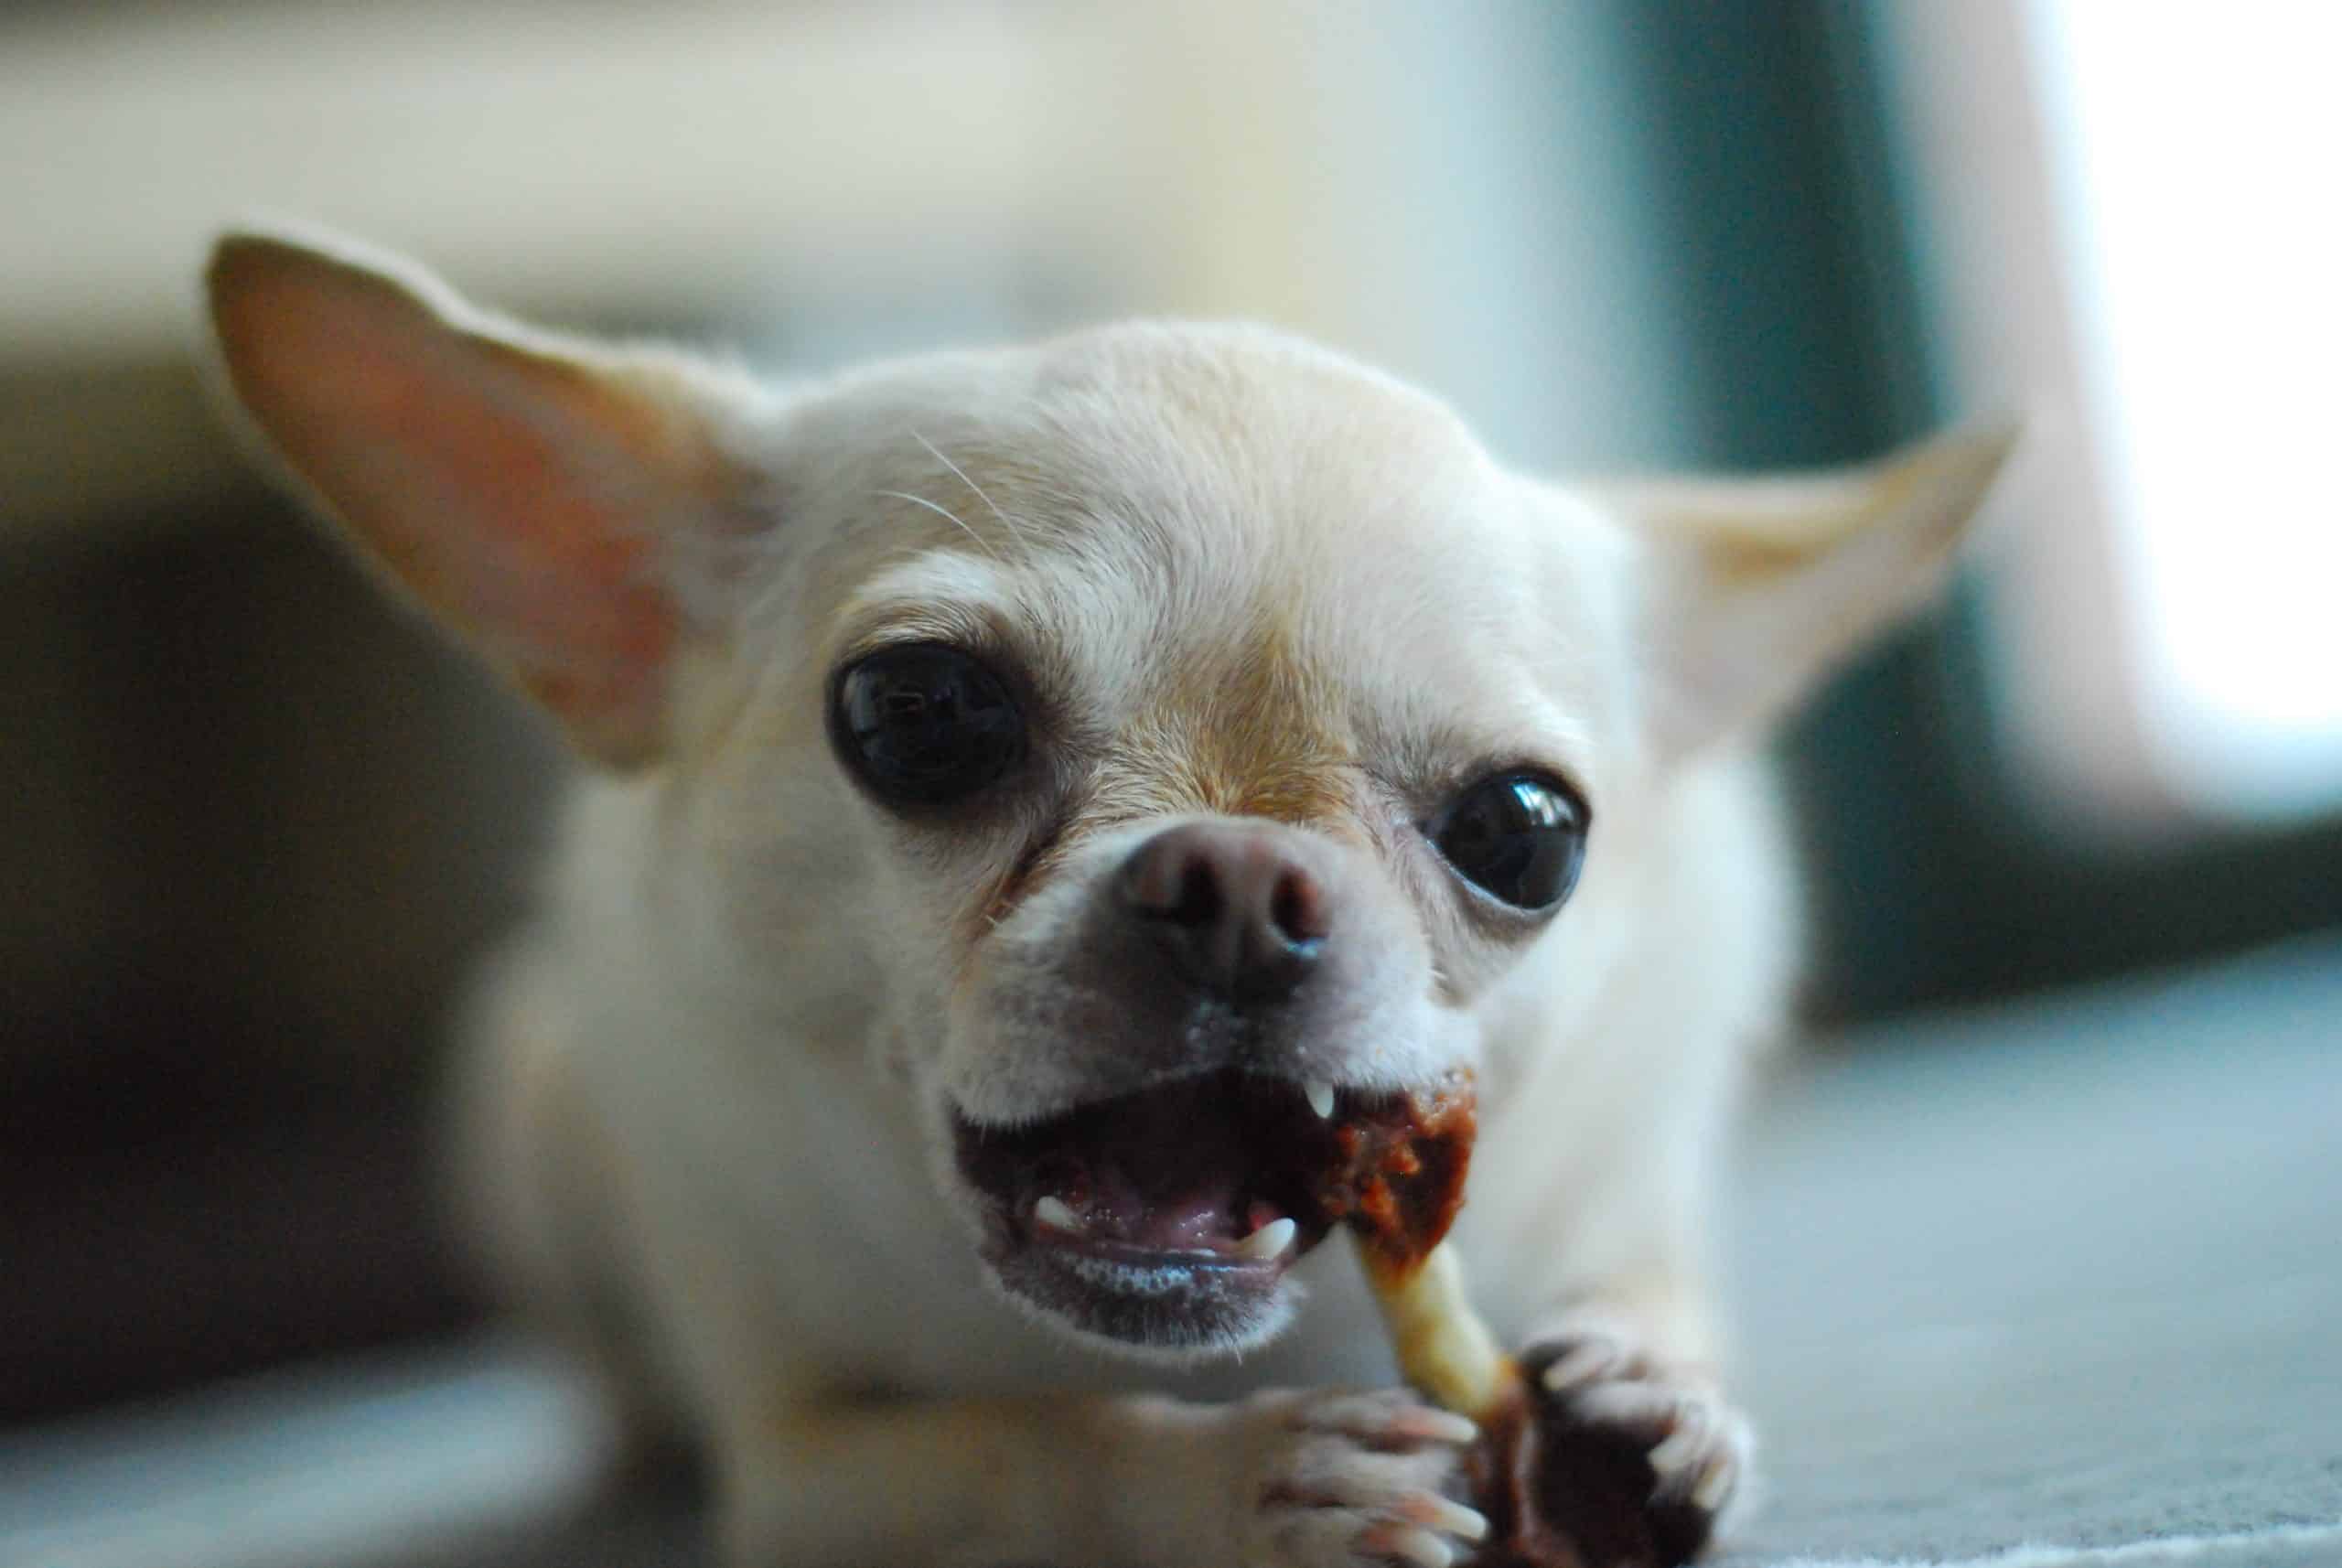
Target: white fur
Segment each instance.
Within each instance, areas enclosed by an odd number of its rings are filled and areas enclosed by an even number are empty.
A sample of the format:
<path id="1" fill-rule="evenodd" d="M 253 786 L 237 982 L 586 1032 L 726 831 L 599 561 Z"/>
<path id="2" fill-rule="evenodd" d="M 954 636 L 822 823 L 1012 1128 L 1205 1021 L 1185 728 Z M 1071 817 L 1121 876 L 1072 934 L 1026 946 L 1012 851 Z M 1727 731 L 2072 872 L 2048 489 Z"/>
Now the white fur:
<path id="1" fill-rule="evenodd" d="M 1099 1045 L 1051 1030 L 1090 890 L 1144 833 L 1198 812 L 1146 759 L 1201 753 L 1261 646 L 1305 668 L 1355 788 L 1342 831 L 1295 828 L 1367 921 L 1380 961 L 1352 983 L 1323 1048 L 1346 1083 L 1406 1085 L 1454 1066 L 1477 1073 L 1483 1128 L 1457 1243 L 1480 1306 L 1513 1344 L 1597 1308 L 1637 1337 L 1634 1377 L 1662 1392 L 1610 1401 L 1648 1415 L 1680 1384 L 1714 1434 L 1740 1432 L 1713 1391 L 1718 1349 L 1703 1284 L 1703 1196 L 1749 1054 L 1779 1026 L 1795 949 L 1793 906 L 1747 727 L 1917 589 L 1998 456 L 1990 438 L 1840 480 L 1832 501 L 1876 513 L 1781 548 L 1773 489 L 1746 492 L 1778 559 L 1752 574 L 1724 524 L 1680 521 L 1685 491 L 1568 491 L 1507 474 L 1434 402 L 1335 356 L 1258 329 L 1137 324 L 1010 352 L 931 356 L 786 394 L 691 389 L 727 411 L 703 432 L 736 477 L 722 521 L 665 542 L 681 625 L 658 752 L 647 766 L 579 782 L 537 917 L 480 991 L 466 1171 L 517 1282 L 606 1360 L 628 1401 L 712 1444 L 736 1561 L 1337 1563 L 1434 1552 L 1393 1523 L 1399 1498 L 1452 1474 L 1452 1453 L 1380 1464 L 1367 1435 L 1312 1425 L 1305 1389 L 1390 1384 L 1395 1374 L 1348 1250 L 1327 1245 L 1300 1263 L 1278 1307 L 1291 1329 L 1234 1359 L 1104 1357 L 987 1289 L 944 1140 L 947 1112 L 1041 1116 L 1099 1080 Z M 893 639 L 1012 638 L 1099 793 L 1144 809 L 1081 840 L 1043 886 L 989 927 L 978 912 L 1040 826 L 1038 805 L 960 826 L 905 824 L 856 791 L 824 738 L 824 682 L 849 653 Z M 1593 805 L 1590 858 L 1575 897 L 1542 929 L 1492 927 L 1413 828 L 1408 811 L 1485 765 L 1525 760 L 1563 769 Z M 1353 1501 L 1290 1519 L 1254 1511 L 1264 1474 L 1298 1464 Z M 409 482 L 390 464 L 301 477 L 345 512 L 347 488 Z M 435 288 L 417 288 L 444 321 L 510 334 Z M 289 247 L 276 278 L 297 290 L 306 263 Z"/>

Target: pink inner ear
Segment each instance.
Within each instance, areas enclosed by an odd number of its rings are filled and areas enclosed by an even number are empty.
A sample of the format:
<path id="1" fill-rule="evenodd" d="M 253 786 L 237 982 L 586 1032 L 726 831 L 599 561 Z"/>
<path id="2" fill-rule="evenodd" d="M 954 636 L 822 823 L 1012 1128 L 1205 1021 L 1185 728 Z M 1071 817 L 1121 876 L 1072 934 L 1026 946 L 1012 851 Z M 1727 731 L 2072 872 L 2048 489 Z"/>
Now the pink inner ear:
<path id="1" fill-rule="evenodd" d="M 597 751 L 637 757 L 655 746 L 667 664 L 677 630 L 675 607 L 654 578 L 653 542 L 686 489 L 659 438 L 657 413 L 579 367 L 459 332 L 389 283 L 312 259 L 296 276 L 259 280 L 222 300 L 222 335 L 240 392 L 292 463 L 402 582 L 435 612 L 472 637 Z"/>
<path id="2" fill-rule="evenodd" d="M 561 710 L 628 704 L 665 661 L 675 630 L 672 606 L 652 580 L 651 539 L 659 508 L 671 503 L 611 434 L 585 424 L 507 367 L 466 355 L 467 376 L 452 366 L 415 367 L 388 354 L 352 372 L 371 377 L 381 443 L 417 466 L 409 481 L 437 492 L 438 504 L 402 516 L 395 508 L 369 532 L 394 569 L 454 620 L 516 664 L 533 691 Z"/>

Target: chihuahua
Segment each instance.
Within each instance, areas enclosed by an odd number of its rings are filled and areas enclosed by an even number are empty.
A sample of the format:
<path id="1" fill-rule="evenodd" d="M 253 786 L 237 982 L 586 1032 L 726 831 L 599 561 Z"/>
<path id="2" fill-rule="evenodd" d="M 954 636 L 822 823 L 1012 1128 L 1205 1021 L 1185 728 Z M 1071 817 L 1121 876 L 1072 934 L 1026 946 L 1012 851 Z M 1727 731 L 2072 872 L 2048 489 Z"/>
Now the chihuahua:
<path id="1" fill-rule="evenodd" d="M 1654 1557 L 1691 1556 L 1745 1479 L 1751 1437 L 1724 1392 L 1703 1260 L 1705 1200 L 1736 1092 L 1784 1015 L 1797 916 L 1753 740 L 1816 675 L 1928 592 L 2010 445 L 2003 429 L 1961 433 L 1857 468 L 1797 477 L 1555 485 L 1509 472 L 1436 400 L 1338 355 L 1261 328 L 1139 322 L 1001 351 L 935 353 L 793 387 L 672 349 L 562 338 L 480 310 L 414 266 L 342 242 L 282 230 L 220 240 L 207 272 L 215 366 L 252 434 L 386 580 L 557 719 L 583 762 L 535 914 L 476 988 L 461 1111 L 463 1185 L 512 1292 L 599 1371 L 628 1422 L 704 1453 L 729 1563 L 1332 1566 L 1469 1562 L 1488 1527 L 1471 1484 L 1474 1425 L 1404 1391 L 1354 1260 L 1311 1206 L 1296 1151 L 1368 1106 L 1469 1073 L 1480 1133 L 1454 1246 L 1485 1315 L 1531 1375 L 1537 1423 L 1624 1455 Z"/>

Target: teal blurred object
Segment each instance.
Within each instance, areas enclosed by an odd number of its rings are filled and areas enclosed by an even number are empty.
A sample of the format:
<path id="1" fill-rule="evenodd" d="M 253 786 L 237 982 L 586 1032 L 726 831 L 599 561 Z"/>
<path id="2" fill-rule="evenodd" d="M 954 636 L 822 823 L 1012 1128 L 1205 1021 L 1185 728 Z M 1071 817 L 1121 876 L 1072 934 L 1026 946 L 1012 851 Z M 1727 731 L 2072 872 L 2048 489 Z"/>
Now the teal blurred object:
<path id="1" fill-rule="evenodd" d="M 2342 923 L 2342 822 L 2116 849 L 2063 841 L 2026 813 L 1992 714 L 1987 588 L 1971 581 L 1942 609 L 1870 652 L 1815 701 L 1789 730 L 1781 746 L 1807 848 L 1820 951 L 1810 1001 L 1824 1018 L 1851 1019 L 2016 993 L 2191 960 Z M 1797 0 L 1760 6 L 1656 0 L 1608 7 L 1646 92 L 1650 187 L 1687 328 L 1681 336 L 1701 390 L 1690 455 L 1722 468 L 1816 465 L 1860 458 L 1976 411 L 1946 408 L 1914 212 L 1927 193 L 1913 188 L 1879 47 L 1884 8 L 1853 0 Z"/>

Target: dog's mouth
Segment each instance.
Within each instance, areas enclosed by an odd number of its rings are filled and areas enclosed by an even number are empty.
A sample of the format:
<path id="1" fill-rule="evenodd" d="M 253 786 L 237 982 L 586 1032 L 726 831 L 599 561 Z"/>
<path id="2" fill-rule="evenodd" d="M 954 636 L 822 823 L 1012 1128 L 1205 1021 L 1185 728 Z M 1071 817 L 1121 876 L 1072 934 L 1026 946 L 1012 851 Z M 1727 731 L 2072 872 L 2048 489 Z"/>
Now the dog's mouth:
<path id="1" fill-rule="evenodd" d="M 1173 1348 L 1243 1348 L 1273 1336 L 1290 1310 L 1279 1288 L 1287 1269 L 1323 1240 L 1345 1208 L 1327 1179 L 1353 1164 L 1361 1140 L 1403 1113 L 1402 1098 L 1227 1069 L 1089 1104 L 1046 1121 L 1015 1127 L 985 1126 L 954 1114 L 958 1170 L 983 1205 L 986 1259 L 1004 1287 L 1071 1327 L 1120 1344 Z"/>

